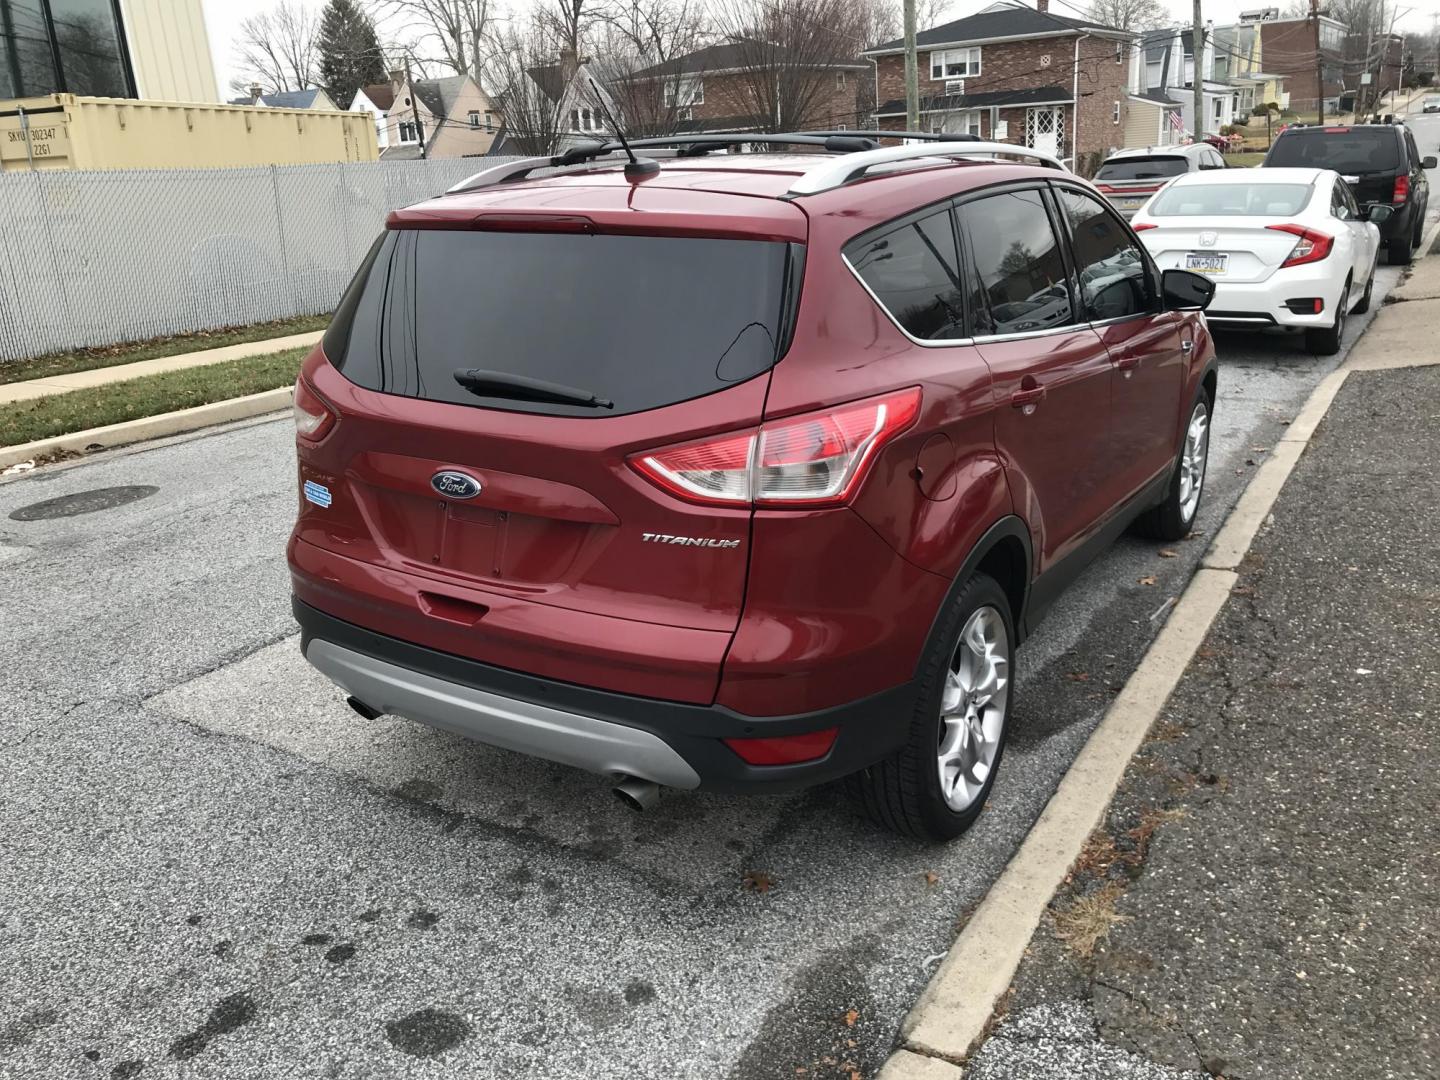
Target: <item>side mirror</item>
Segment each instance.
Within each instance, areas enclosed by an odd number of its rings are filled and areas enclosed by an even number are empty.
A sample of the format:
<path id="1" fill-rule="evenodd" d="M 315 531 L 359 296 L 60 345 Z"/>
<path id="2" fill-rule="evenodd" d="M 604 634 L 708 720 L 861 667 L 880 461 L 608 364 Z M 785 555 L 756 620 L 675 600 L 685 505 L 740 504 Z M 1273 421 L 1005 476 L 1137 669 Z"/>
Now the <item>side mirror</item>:
<path id="1" fill-rule="evenodd" d="M 1372 223 L 1379 225 L 1390 219 L 1395 212 L 1393 206 L 1382 204 L 1373 204 L 1366 207 L 1365 219 Z"/>
<path id="2" fill-rule="evenodd" d="M 1204 310 L 1213 298 L 1215 286 L 1214 282 L 1205 276 L 1181 269 L 1165 269 L 1162 274 L 1162 296 L 1167 310 Z"/>
<path id="3" fill-rule="evenodd" d="M 1428 170 L 1437 168 L 1437 159 L 1434 155 L 1424 157 L 1421 162 L 1421 167 Z"/>

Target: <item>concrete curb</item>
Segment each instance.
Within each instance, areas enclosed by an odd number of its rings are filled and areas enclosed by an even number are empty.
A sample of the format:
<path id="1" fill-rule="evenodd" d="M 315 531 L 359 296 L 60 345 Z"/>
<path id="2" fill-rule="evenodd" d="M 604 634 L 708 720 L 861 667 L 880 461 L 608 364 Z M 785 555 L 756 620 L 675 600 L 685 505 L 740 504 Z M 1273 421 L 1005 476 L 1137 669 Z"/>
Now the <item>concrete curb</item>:
<path id="1" fill-rule="evenodd" d="M 285 409 L 291 405 L 292 388 L 288 386 L 250 395 L 22 444 L 0 448 L 0 468 L 64 452 L 83 453 L 186 432 Z"/>
<path id="2" fill-rule="evenodd" d="M 1237 570 L 1284 485 L 1351 371 L 1440 364 L 1440 351 L 1369 357 L 1362 337 L 1341 366 L 1321 380 L 1223 524 L 1176 607 L 1124 687 L 1082 749 L 1024 842 L 980 903 L 903 1024 L 900 1049 L 893 1054 L 880 1074 L 881 1080 L 959 1080 L 961 1065 L 984 1039 L 997 1002 L 1008 989 L 1044 913 L 1094 828 L 1098 826 L 1127 768 L 1238 581 Z M 1390 308 L 1375 321 L 1409 321 Z M 915 1058 L 927 1058 L 946 1068 L 933 1072 Z"/>

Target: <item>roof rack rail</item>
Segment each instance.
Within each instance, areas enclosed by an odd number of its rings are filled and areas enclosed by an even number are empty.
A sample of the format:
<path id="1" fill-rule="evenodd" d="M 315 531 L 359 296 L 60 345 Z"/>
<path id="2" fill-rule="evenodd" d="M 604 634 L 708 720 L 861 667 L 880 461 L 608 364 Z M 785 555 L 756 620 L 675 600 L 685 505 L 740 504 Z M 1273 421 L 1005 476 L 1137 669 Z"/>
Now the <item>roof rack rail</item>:
<path id="1" fill-rule="evenodd" d="M 798 132 L 793 134 L 828 136 L 855 136 L 870 140 L 885 138 L 930 142 L 950 142 L 981 141 L 979 136 L 963 133 L 945 133 L 855 129 L 850 131 L 838 130 L 808 131 Z"/>
<path id="2" fill-rule="evenodd" d="M 816 146 L 832 153 L 852 153 L 876 148 L 878 143 L 871 133 L 859 131 L 835 132 L 758 133 L 717 133 L 679 134 L 628 140 L 633 148 L 678 147 L 680 157 L 697 156 L 729 146 L 746 145 L 789 145 Z M 619 143 L 608 143 L 605 147 L 618 147 Z"/>
<path id="3" fill-rule="evenodd" d="M 816 194 L 837 188 L 863 176 L 870 169 L 881 165 L 912 160 L 922 165 L 925 158 L 1014 157 L 1034 160 L 1047 167 L 1062 171 L 1069 171 L 1057 157 L 1035 150 L 1011 144 L 984 142 L 942 142 L 929 145 L 888 147 L 847 155 L 809 169 L 792 184 L 786 195 L 793 197 Z"/>

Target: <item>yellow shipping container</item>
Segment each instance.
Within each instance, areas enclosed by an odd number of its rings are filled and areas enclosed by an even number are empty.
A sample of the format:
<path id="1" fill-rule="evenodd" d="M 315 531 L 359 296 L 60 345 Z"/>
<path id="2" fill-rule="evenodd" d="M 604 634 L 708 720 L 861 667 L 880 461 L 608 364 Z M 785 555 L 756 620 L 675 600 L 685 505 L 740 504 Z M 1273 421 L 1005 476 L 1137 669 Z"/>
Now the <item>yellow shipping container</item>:
<path id="1" fill-rule="evenodd" d="M 0 170 L 57 169 L 201 168 L 367 161 L 379 159 L 374 122 L 368 113 L 119 99 L 61 94 L 0 101 Z"/>

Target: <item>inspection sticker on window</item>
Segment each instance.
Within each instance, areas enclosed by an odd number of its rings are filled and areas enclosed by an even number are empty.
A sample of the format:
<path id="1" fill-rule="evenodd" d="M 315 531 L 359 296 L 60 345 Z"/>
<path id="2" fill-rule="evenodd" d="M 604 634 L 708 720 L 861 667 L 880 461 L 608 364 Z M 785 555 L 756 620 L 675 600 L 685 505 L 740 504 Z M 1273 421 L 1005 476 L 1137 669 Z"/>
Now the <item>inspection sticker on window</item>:
<path id="1" fill-rule="evenodd" d="M 315 482 L 307 480 L 303 486 L 305 498 L 312 503 L 323 508 L 329 508 L 332 503 L 332 495 L 329 488 Z"/>

